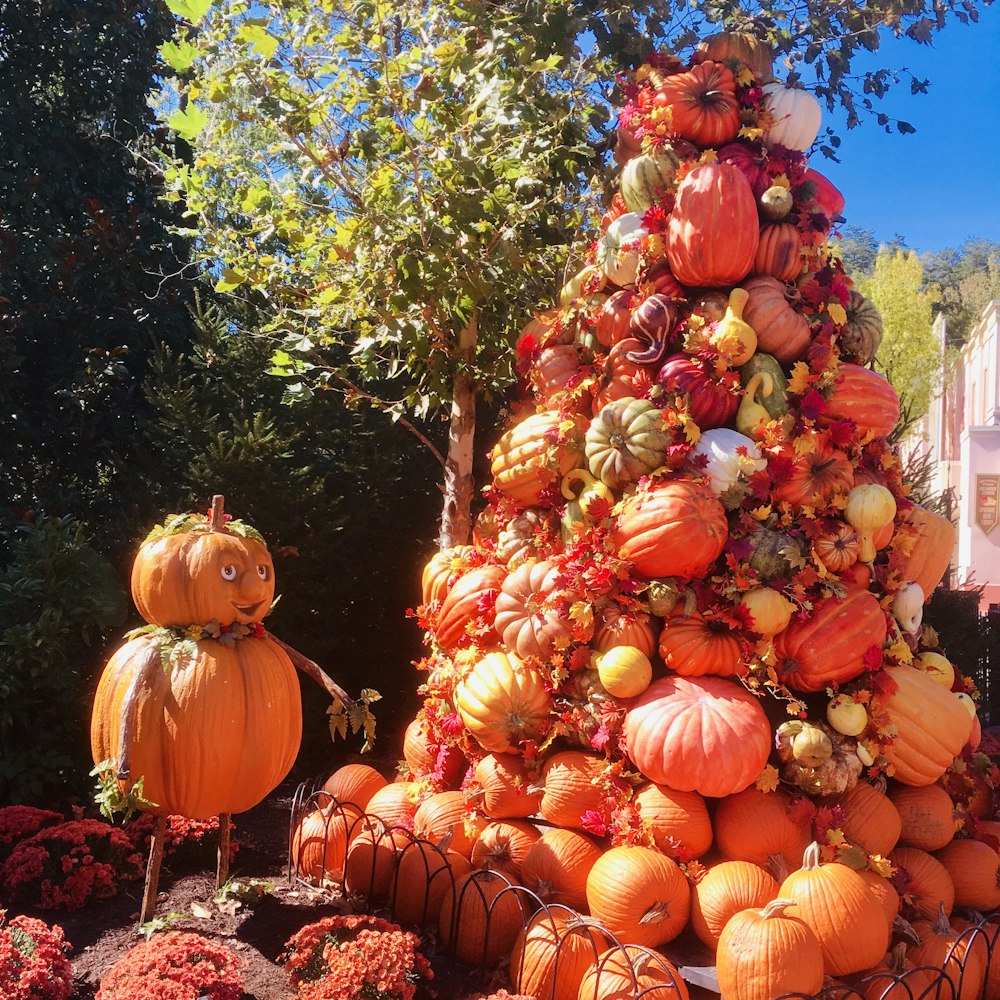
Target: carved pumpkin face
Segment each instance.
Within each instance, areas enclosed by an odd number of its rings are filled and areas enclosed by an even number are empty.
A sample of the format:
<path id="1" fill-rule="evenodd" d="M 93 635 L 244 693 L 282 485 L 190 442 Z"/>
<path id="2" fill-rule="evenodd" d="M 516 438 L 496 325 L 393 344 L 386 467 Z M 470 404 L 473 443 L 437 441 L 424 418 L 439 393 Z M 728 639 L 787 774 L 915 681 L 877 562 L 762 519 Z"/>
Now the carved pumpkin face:
<path id="1" fill-rule="evenodd" d="M 263 541 L 224 531 L 191 531 L 178 534 L 162 535 L 143 544 L 133 566 L 131 585 L 133 599 L 140 613 L 149 622 L 162 626 L 202 624 L 215 621 L 224 626 L 237 623 L 247 624 L 260 621 L 268 611 L 274 596 L 274 573 L 272 560 Z"/>

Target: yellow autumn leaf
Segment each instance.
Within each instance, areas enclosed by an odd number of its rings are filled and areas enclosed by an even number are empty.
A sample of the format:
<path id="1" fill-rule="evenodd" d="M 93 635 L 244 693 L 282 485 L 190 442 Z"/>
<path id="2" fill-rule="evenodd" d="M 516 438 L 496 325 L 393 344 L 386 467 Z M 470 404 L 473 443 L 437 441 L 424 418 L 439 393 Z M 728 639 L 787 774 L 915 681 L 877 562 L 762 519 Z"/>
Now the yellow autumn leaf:
<path id="1" fill-rule="evenodd" d="M 835 302 L 828 305 L 827 311 L 831 318 L 836 324 L 842 326 L 847 324 L 847 314 L 845 309 L 839 302 Z"/>
<path id="2" fill-rule="evenodd" d="M 790 190 L 790 181 L 785 173 L 781 173 L 770 180 L 771 186 L 782 187 Z"/>
<path id="3" fill-rule="evenodd" d="M 717 154 L 716 150 L 712 148 L 704 149 L 699 161 L 701 163 L 709 163 L 717 161 Z"/>
<path id="4" fill-rule="evenodd" d="M 874 854 L 869 856 L 868 863 L 868 867 L 874 872 L 884 878 L 890 878 L 896 874 L 896 870 L 890 860 L 878 854 Z"/>
<path id="5" fill-rule="evenodd" d="M 913 660 L 913 656 L 912 651 L 907 643 L 903 639 L 899 639 L 888 649 L 887 654 L 890 658 L 901 664 L 910 664 Z"/>
<path id="6" fill-rule="evenodd" d="M 797 455 L 813 454 L 817 448 L 817 439 L 811 435 L 801 435 L 793 441 L 793 449 Z"/>
<path id="7" fill-rule="evenodd" d="M 779 776 L 777 769 L 772 765 L 766 765 L 755 780 L 755 788 L 761 792 L 768 793 L 775 791 L 778 786 Z"/>
<path id="8" fill-rule="evenodd" d="M 754 79 L 753 73 L 751 71 L 748 67 L 744 66 L 736 75 L 736 82 L 739 86 L 746 87 L 750 86 Z"/>
<path id="9" fill-rule="evenodd" d="M 803 395 L 812 385 L 813 379 L 808 365 L 802 361 L 798 361 L 793 365 L 788 385 L 788 391 L 797 395 Z"/>
<path id="10" fill-rule="evenodd" d="M 701 436 L 701 430 L 695 421 L 691 418 L 690 414 L 684 413 L 680 416 L 683 427 L 686 440 L 689 444 L 697 444 Z"/>
<path id="11" fill-rule="evenodd" d="M 586 629 L 590 629 L 593 625 L 593 607 L 589 601 L 577 601 L 569 608 L 569 617 L 572 621 L 580 623 Z"/>
<path id="12" fill-rule="evenodd" d="M 758 521 L 763 521 L 770 517 L 772 510 L 771 504 L 754 508 L 750 512 L 751 516 Z"/>

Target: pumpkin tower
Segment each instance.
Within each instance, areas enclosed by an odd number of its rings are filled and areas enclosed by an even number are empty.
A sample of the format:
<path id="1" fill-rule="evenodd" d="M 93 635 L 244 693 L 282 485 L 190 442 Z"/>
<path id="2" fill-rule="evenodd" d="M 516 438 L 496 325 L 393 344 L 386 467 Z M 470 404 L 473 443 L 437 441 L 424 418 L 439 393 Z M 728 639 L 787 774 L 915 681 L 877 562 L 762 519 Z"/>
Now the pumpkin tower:
<path id="1" fill-rule="evenodd" d="M 765 990 L 817 992 L 824 977 L 872 969 L 885 954 L 900 895 L 909 917 L 937 915 L 939 898 L 916 873 L 917 862 L 960 842 L 981 844 L 989 907 L 999 905 L 997 840 L 987 835 L 995 770 L 982 753 L 973 686 L 921 620 L 923 604 L 944 575 L 955 537 L 951 523 L 913 502 L 891 436 L 901 416 L 898 395 L 876 366 L 882 324 L 876 308 L 855 290 L 832 241 L 845 200 L 807 158 L 821 124 L 817 100 L 774 79 L 770 51 L 753 37 L 729 33 L 707 40 L 686 65 L 668 54 L 649 60 L 626 81 L 615 152 L 621 179 L 584 266 L 524 329 L 515 348 L 523 386 L 513 420 L 491 451 L 491 478 L 471 544 L 435 554 L 424 571 L 419 619 L 426 633 L 421 710 L 405 735 L 411 817 L 448 795 L 458 811 L 418 832 L 434 840 L 460 821 L 477 832 L 469 856 L 546 898 L 588 912 L 625 943 L 659 947 L 688 930 L 712 949 L 734 911 L 792 897 L 756 919 L 762 936 L 793 914 L 808 924 L 819 944 L 800 949 L 816 958 L 802 975 Z M 939 837 L 925 838 L 919 803 L 937 796 L 948 815 Z M 837 927 L 807 897 L 832 877 Z"/>

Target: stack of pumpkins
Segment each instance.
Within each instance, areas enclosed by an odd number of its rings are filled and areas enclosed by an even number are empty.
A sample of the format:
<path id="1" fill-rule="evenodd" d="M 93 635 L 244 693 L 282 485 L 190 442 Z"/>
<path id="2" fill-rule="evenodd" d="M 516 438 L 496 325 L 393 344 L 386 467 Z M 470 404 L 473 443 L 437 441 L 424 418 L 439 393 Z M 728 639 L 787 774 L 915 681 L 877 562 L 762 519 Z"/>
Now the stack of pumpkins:
<path id="1" fill-rule="evenodd" d="M 517 942 L 511 970 L 520 991 L 544 998 L 609 997 L 625 973 L 667 997 L 686 996 L 684 985 L 646 957 L 593 960 L 604 927 L 627 945 L 655 948 L 691 932 L 714 950 L 726 1000 L 767 1000 L 787 992 L 816 993 L 826 977 L 882 976 L 882 981 L 918 965 L 940 965 L 963 923 L 949 920 L 953 907 L 988 910 L 1000 905 L 992 762 L 982 752 L 973 690 L 921 622 L 922 606 L 945 572 L 955 539 L 951 523 L 911 502 L 890 436 L 900 417 L 898 395 L 873 365 L 882 334 L 878 311 L 854 289 L 829 241 L 844 199 L 805 159 L 821 124 L 814 97 L 774 80 L 769 50 L 752 36 L 725 32 L 703 43 L 689 64 L 663 55 L 640 67 L 626 86 L 616 151 L 621 177 L 588 262 L 523 332 L 516 347 L 524 388 L 513 422 L 492 451 L 492 481 L 471 544 L 436 554 L 425 568 L 419 617 L 428 637 L 422 709 L 405 734 L 405 776 L 391 785 L 373 773 L 335 773 L 327 791 L 385 824 L 357 833 L 321 814 L 328 870 L 344 863 L 348 887 L 417 906 L 402 919 L 434 922 L 463 961 L 498 961 Z M 957 947 L 946 971 L 970 998 L 983 990 L 986 967 L 976 949 Z M 510 881 L 570 910 L 527 921 L 522 902 L 502 892 Z M 899 911 L 913 919 L 919 945 L 889 953 L 893 923 Z M 405 830 L 442 848 L 394 870 L 393 855 L 411 841 Z M 446 859 L 458 884 L 427 894 L 428 878 Z M 456 899 L 470 910 L 453 920 Z"/>

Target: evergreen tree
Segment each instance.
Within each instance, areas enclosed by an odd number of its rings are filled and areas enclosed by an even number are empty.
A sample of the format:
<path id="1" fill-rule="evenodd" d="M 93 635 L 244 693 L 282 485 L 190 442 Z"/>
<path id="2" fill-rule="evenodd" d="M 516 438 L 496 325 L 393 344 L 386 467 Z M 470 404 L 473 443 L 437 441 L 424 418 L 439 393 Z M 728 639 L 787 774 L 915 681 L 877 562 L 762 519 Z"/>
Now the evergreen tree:
<path id="1" fill-rule="evenodd" d="M 135 468 L 142 460 L 144 423 L 149 411 L 141 389 L 151 354 L 161 342 L 179 347 L 190 335 L 187 308 L 190 283 L 183 280 L 189 245 L 169 233 L 177 208 L 161 200 L 160 178 L 154 163 L 157 145 L 165 139 L 146 102 L 161 67 L 157 47 L 169 37 L 173 26 L 166 7 L 156 0 L 0 0 L 0 366 L 0 406 L 5 430 L 0 447 L 0 506 L 82 516 L 105 544 L 115 545 L 128 515 L 148 519 Z"/>

